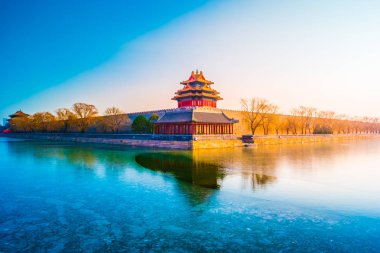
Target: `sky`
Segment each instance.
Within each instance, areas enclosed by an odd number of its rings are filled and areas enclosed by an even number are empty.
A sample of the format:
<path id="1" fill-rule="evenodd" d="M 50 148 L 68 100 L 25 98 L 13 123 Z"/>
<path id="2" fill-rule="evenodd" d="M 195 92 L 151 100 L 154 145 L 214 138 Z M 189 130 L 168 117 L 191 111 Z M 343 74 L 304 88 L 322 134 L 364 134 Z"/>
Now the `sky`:
<path id="1" fill-rule="evenodd" d="M 186 0 L 174 2 L 169 0 L 144 1 L 98 1 L 0 0 L 0 117 L 4 117 L 20 109 L 30 114 L 40 111 L 54 112 L 57 108 L 70 107 L 76 102 L 84 102 L 96 105 L 101 113 L 108 107 L 116 106 L 126 112 L 131 112 L 171 108 L 176 108 L 176 102 L 171 100 L 175 91 L 181 88 L 179 82 L 188 78 L 192 70 L 203 70 L 206 78 L 215 82 L 213 88 L 219 91 L 224 99 L 217 104 L 219 108 L 240 109 L 240 98 L 264 97 L 281 108 L 280 112 L 287 113 L 290 109 L 301 105 L 315 107 L 321 110 L 329 110 L 354 116 L 380 116 L 380 46 L 380 1 L 374 0 L 355 1 L 351 0 L 320 1 L 282 0 Z"/>

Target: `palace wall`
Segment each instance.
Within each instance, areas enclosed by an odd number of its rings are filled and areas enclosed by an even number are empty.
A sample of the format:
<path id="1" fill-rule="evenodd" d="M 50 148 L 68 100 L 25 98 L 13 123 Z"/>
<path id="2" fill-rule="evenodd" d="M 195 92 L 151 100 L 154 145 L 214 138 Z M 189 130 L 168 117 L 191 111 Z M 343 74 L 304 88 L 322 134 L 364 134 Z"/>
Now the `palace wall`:
<path id="1" fill-rule="evenodd" d="M 135 134 L 85 134 L 69 133 L 65 134 L 57 133 L 11 133 L 3 137 L 41 140 L 50 141 L 83 143 L 106 144 L 126 146 L 143 147 L 177 149 L 192 150 L 196 149 L 219 148 L 230 148 L 243 146 L 243 142 L 235 137 L 237 136 L 229 135 L 215 135 L 211 136 L 197 135 L 193 136 L 169 135 Z"/>
<path id="2" fill-rule="evenodd" d="M 258 147 L 268 145 L 297 144 L 312 143 L 321 143 L 337 141 L 353 141 L 367 139 L 380 138 L 380 135 L 376 134 L 348 135 L 317 135 L 295 136 L 259 136 L 254 138 L 255 144 L 245 144 L 239 139 L 232 135 L 215 135 L 211 136 L 203 135 L 188 136 L 174 135 L 128 134 L 81 134 L 71 133 L 67 134 L 53 133 L 10 133 L 3 136 L 10 138 L 32 139 L 49 141 L 66 142 L 101 144 L 106 144 L 126 146 L 175 149 L 193 150 L 208 149 L 233 148 L 245 146 L 252 147 Z"/>

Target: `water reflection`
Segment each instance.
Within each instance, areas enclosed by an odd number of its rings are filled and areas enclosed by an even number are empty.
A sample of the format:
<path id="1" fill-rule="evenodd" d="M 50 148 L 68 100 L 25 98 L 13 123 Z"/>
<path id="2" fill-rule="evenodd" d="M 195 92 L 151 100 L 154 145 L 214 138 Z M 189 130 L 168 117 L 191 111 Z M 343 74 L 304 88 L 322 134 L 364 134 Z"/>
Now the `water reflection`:
<path id="1" fill-rule="evenodd" d="M 135 161 L 143 167 L 156 171 L 173 174 L 178 179 L 197 185 L 209 188 L 216 189 L 220 187 L 218 180 L 223 179 L 225 175 L 222 166 L 212 162 L 203 161 L 194 159 L 194 156 L 191 156 L 191 153 L 172 153 L 164 152 L 156 153 L 142 153 L 135 156 Z"/>
<path id="2" fill-rule="evenodd" d="M 96 251 L 100 252 L 124 249 L 126 251 L 161 251 L 173 250 L 206 251 L 228 249 L 232 251 L 259 252 L 300 251 L 379 252 L 380 209 L 378 180 L 380 176 L 380 141 L 369 141 L 342 143 L 269 146 L 256 149 L 228 149 L 189 151 L 171 151 L 124 148 L 111 146 L 14 141 L 0 144 L 0 240 L 5 252 L 20 251 Z"/>
<path id="3" fill-rule="evenodd" d="M 36 160 L 63 161 L 78 168 L 92 170 L 96 173 L 101 167 L 102 171 L 101 176 L 104 177 L 114 169 L 119 169 L 121 174 L 123 169 L 129 165 L 134 168 L 136 163 L 149 170 L 163 172 L 171 175 L 180 181 L 189 183 L 194 186 L 199 186 L 211 189 L 219 189 L 228 176 L 238 175 L 242 181 L 234 183 L 244 188 L 248 187 L 254 190 L 262 188 L 276 181 L 276 170 L 279 157 L 277 151 L 272 149 L 255 150 L 245 149 L 238 149 L 234 150 L 228 149 L 205 150 L 191 151 L 168 151 L 146 150 L 97 145 L 81 145 L 59 144 L 48 142 L 9 142 L 7 146 L 8 151 L 14 155 L 24 159 L 26 154 Z M 191 188 L 186 186 L 184 190 L 190 195 Z"/>
<path id="4" fill-rule="evenodd" d="M 199 186 L 211 189 L 218 189 L 226 187 L 230 189 L 246 189 L 255 191 L 265 189 L 278 183 L 279 178 L 286 176 L 288 179 L 304 177 L 308 180 L 314 180 L 318 176 L 321 181 L 337 183 L 332 176 L 342 171 L 332 165 L 344 162 L 349 157 L 357 157 L 371 155 L 367 152 L 377 152 L 377 142 L 357 142 L 359 149 L 354 141 L 349 143 L 293 145 L 260 147 L 260 149 L 224 149 L 189 151 L 166 151 L 95 145 L 78 145 L 23 141 L 13 142 L 7 142 L 6 150 L 11 156 L 25 159 L 25 157 L 52 162 L 63 161 L 80 168 L 88 169 L 105 178 L 109 175 L 122 174 L 124 169 L 128 167 L 141 172 L 142 169 L 136 163 L 149 170 L 167 173 L 182 182 L 186 182 L 193 186 Z M 179 184 L 190 196 L 192 191 L 198 191 L 193 188 Z M 363 164 L 369 160 L 364 158 L 359 161 Z M 368 150 L 360 155 L 357 150 Z M 373 147 L 364 147 L 372 144 Z M 102 172 L 98 173 L 100 167 Z M 348 174 L 347 170 L 343 173 Z"/>
<path id="5" fill-rule="evenodd" d="M 130 152 L 125 152 L 121 149 L 115 149 L 112 147 L 108 147 L 105 150 L 103 146 L 75 145 L 70 145 L 50 143 L 34 142 L 22 142 L 16 143 L 10 142 L 7 147 L 12 156 L 17 156 L 24 159 L 26 154 L 37 160 L 57 160 L 64 161 L 81 168 L 93 169 L 97 168 L 100 164 L 104 164 L 107 168 L 122 167 L 131 162 L 131 157 Z"/>

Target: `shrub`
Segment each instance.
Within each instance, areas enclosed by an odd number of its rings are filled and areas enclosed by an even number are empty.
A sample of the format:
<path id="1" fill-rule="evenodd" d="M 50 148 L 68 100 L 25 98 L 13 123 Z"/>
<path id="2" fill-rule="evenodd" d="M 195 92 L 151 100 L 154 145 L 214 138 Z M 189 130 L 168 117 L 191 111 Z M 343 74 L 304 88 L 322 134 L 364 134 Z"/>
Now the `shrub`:
<path id="1" fill-rule="evenodd" d="M 138 133 L 149 133 L 150 131 L 150 124 L 148 120 L 142 115 L 138 115 L 133 121 L 132 126 L 132 131 Z"/>
<path id="2" fill-rule="evenodd" d="M 316 126 L 313 132 L 313 134 L 333 134 L 333 129 L 331 127 L 327 126 Z"/>

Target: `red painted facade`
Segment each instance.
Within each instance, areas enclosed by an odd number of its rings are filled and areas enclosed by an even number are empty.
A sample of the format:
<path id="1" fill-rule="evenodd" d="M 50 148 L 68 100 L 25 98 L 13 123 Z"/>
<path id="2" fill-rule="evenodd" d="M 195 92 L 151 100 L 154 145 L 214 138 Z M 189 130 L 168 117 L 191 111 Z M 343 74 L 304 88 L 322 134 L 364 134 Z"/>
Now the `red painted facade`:
<path id="1" fill-rule="evenodd" d="M 216 108 L 216 101 L 208 100 L 196 100 L 188 99 L 190 100 L 186 100 L 178 101 L 178 108 L 185 107 L 192 107 L 196 106 L 203 107 L 205 106 L 212 107 Z"/>
<path id="2" fill-rule="evenodd" d="M 166 123 L 167 124 L 155 124 L 155 134 L 184 134 L 189 135 L 204 134 L 208 135 L 219 134 L 233 134 L 233 124 L 219 124 L 215 123 L 211 124 L 201 123 L 174 123 L 170 124 Z"/>

